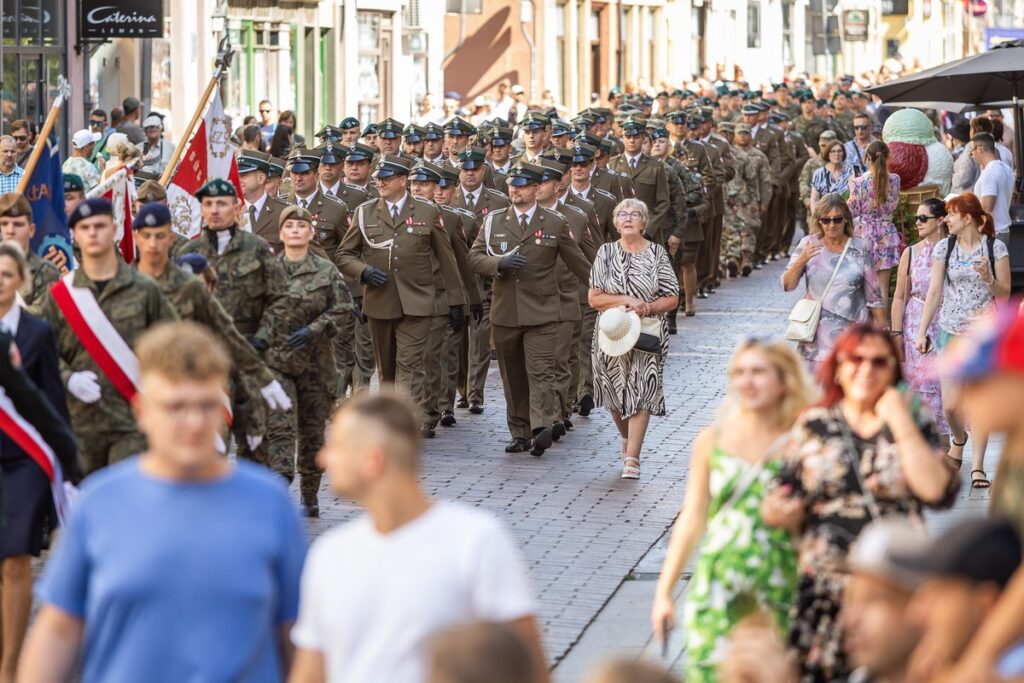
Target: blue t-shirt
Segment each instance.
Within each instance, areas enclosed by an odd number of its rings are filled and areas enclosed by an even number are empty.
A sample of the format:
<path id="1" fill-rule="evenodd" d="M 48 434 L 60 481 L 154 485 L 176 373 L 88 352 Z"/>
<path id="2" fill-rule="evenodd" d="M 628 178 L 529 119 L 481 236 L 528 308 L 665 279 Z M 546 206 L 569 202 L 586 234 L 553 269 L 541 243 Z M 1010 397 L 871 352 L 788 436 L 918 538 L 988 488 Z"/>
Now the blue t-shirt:
<path id="1" fill-rule="evenodd" d="M 49 563 L 39 587 L 39 599 L 85 621 L 82 681 L 109 683 L 278 682 L 284 678 L 279 657 L 279 629 L 296 619 L 300 578 L 307 545 L 304 525 L 280 477 L 256 465 L 240 461 L 226 477 L 208 482 L 175 482 L 155 478 L 140 471 L 138 457 L 111 466 L 89 478 Z"/>

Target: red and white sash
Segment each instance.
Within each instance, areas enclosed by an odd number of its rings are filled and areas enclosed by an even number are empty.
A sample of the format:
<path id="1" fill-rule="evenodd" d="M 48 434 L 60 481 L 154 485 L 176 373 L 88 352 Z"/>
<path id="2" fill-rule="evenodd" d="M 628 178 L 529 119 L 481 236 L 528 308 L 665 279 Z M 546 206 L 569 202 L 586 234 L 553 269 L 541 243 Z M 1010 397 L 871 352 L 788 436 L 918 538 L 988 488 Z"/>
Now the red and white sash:
<path id="1" fill-rule="evenodd" d="M 61 466 L 54 452 L 35 428 L 17 410 L 7 393 L 0 386 L 0 430 L 14 441 L 45 473 L 50 483 L 55 509 L 60 523 L 62 526 L 69 508 Z"/>

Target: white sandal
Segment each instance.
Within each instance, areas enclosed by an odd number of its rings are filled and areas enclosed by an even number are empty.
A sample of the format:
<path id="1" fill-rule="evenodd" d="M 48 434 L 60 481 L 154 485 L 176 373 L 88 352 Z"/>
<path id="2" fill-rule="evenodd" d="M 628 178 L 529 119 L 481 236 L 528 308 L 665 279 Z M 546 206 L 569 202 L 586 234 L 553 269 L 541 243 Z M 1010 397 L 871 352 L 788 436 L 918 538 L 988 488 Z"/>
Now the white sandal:
<path id="1" fill-rule="evenodd" d="M 623 458 L 624 466 L 620 478 L 625 479 L 638 480 L 640 477 L 640 462 L 639 458 L 627 456 Z"/>

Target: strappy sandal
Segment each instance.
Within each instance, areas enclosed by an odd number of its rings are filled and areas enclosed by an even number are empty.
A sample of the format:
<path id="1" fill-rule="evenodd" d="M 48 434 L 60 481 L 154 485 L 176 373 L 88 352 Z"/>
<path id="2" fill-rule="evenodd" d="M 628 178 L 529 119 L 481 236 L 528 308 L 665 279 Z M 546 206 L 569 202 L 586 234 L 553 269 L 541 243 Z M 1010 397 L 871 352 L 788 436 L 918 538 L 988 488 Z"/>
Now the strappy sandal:
<path id="1" fill-rule="evenodd" d="M 640 477 L 640 463 L 639 458 L 629 456 L 623 457 L 624 466 L 620 478 L 625 479 L 638 480 Z"/>
<path id="2" fill-rule="evenodd" d="M 960 458 L 952 457 L 948 451 L 944 457 L 949 460 L 956 471 L 961 471 L 963 460 L 962 456 L 963 454 L 963 449 L 966 445 L 968 440 L 966 431 L 965 434 L 965 440 L 959 444 L 951 434 L 951 448 L 958 448 L 959 450 Z"/>
<path id="3" fill-rule="evenodd" d="M 972 479 L 971 484 L 972 489 L 988 489 L 991 485 L 984 470 L 976 469 L 971 471 Z M 982 476 L 975 478 L 974 475 L 979 472 Z"/>

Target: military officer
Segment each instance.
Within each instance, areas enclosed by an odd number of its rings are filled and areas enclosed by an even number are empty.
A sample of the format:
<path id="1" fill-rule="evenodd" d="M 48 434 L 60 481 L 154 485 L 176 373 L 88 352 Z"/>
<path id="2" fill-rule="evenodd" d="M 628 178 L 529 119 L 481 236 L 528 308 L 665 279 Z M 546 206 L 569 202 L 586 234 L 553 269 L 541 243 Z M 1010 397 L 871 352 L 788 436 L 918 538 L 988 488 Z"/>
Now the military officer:
<path id="1" fill-rule="evenodd" d="M 492 328 L 507 406 L 507 419 L 512 440 L 505 448 L 510 453 L 529 451 L 536 456 L 541 456 L 553 441 L 552 428 L 558 412 L 554 404 L 554 369 L 560 317 L 560 297 L 556 273 L 557 260 L 561 258 L 580 281 L 588 281 L 590 268 L 588 261 L 573 238 L 564 217 L 555 212 L 539 207 L 536 202 L 537 184 L 541 182 L 543 170 L 535 165 L 521 163 L 514 167 L 508 179 L 513 207 L 490 212 L 470 252 L 470 264 L 476 273 L 493 276 Z"/>
<path id="2" fill-rule="evenodd" d="M 404 124 L 393 118 L 389 118 L 377 124 L 378 145 L 381 155 L 385 154 L 403 157 L 409 159 L 414 159 L 403 152 L 403 133 L 405 128 Z"/>
<path id="3" fill-rule="evenodd" d="M 797 203 L 799 196 L 799 174 L 809 158 L 806 142 L 800 133 L 792 129 L 792 124 L 787 114 L 780 111 L 777 115 L 780 119 L 778 124 L 783 134 L 783 141 L 794 161 L 790 170 L 781 181 L 781 185 L 785 190 L 786 196 L 780 221 L 780 233 L 773 249 L 779 258 L 787 257 L 794 237 L 797 212 Z"/>
<path id="4" fill-rule="evenodd" d="M 643 153 L 642 148 L 647 135 L 646 120 L 631 115 L 623 124 L 623 140 L 625 147 L 625 153 L 609 162 L 610 170 L 626 174 L 632 182 L 636 197 L 647 204 L 650 218 L 647 227 L 647 234 L 652 241 L 662 244 L 667 234 L 667 222 L 670 198 L 666 170 L 664 164 Z"/>
<path id="5" fill-rule="evenodd" d="M 374 173 L 380 197 L 357 207 L 352 225 L 338 251 L 338 262 L 343 272 L 363 283 L 363 314 L 367 316 L 380 382 L 396 382 L 412 391 L 423 379 L 424 352 L 435 307 L 435 284 L 432 263 L 437 262 L 445 284 L 450 323 L 458 331 L 464 323 L 464 299 L 458 268 L 451 245 L 441 223 L 440 210 L 432 201 L 409 196 L 405 184 L 411 168 L 407 159 L 385 154 Z M 421 410 L 426 414 L 427 406 L 421 404 Z M 423 424 L 424 432 L 431 431 Z"/>
<path id="6" fill-rule="evenodd" d="M 723 245 L 727 268 L 733 277 L 738 271 L 745 277 L 750 275 L 755 258 L 757 235 L 762 228 L 761 218 L 771 199 L 772 188 L 768 161 L 766 156 L 752 144 L 750 125 L 738 122 L 734 127 L 736 175 L 726 186 L 726 218 Z"/>
<path id="7" fill-rule="evenodd" d="M 363 143 L 379 152 L 379 144 L 377 127 L 377 123 L 371 123 L 365 126 L 361 134 L 360 139 Z"/>
<path id="8" fill-rule="evenodd" d="M 566 147 L 571 145 L 574 134 L 572 127 L 568 122 L 558 118 L 553 118 L 551 124 L 551 131 L 549 141 L 552 146 L 559 147 Z"/>
<path id="9" fill-rule="evenodd" d="M 591 172 L 591 184 L 595 187 L 610 193 L 614 196 L 617 204 L 623 199 L 634 195 L 634 190 L 627 174 L 615 172 L 609 169 L 608 165 L 615 147 L 615 142 L 609 138 L 597 138 L 589 134 L 581 134 L 576 137 L 575 141 L 590 145 L 595 148 L 594 166 Z"/>
<path id="10" fill-rule="evenodd" d="M 818 152 L 815 156 L 810 157 L 801 170 L 799 182 L 800 192 L 800 199 L 806 210 L 809 210 L 809 205 L 811 193 L 811 182 L 814 172 L 825 165 L 826 161 L 826 150 L 831 144 L 837 140 L 837 136 L 835 132 L 831 130 L 823 131 L 818 139 Z"/>
<path id="11" fill-rule="evenodd" d="M 757 263 L 762 263 L 766 257 L 765 251 L 769 234 L 772 229 L 772 221 L 775 214 L 775 204 L 778 200 L 778 184 L 781 173 L 783 160 L 776 133 L 768 127 L 767 122 L 761 122 L 762 107 L 755 104 L 750 104 L 743 108 L 744 122 L 751 127 L 753 146 L 766 155 L 769 161 L 773 187 L 772 200 L 761 222 L 761 229 L 758 235 L 758 243 L 756 253 Z"/>
<path id="12" fill-rule="evenodd" d="M 777 101 L 777 109 L 792 119 L 800 115 L 801 111 L 800 104 L 792 99 L 789 87 L 785 82 L 773 84 L 774 95 Z"/>
<path id="13" fill-rule="evenodd" d="M 364 143 L 356 143 L 349 151 L 344 161 L 344 172 L 346 185 L 365 192 L 369 200 L 378 196 L 376 188 L 370 181 L 370 175 L 376 152 L 374 148 Z"/>
<path id="14" fill-rule="evenodd" d="M 710 275 L 712 288 L 717 288 L 720 284 L 720 254 L 725 205 L 724 196 L 724 186 L 736 173 L 732 156 L 730 143 L 713 133 L 714 123 L 711 108 L 702 108 L 699 123 L 700 142 L 715 149 L 721 161 L 720 167 L 722 172 L 717 188 L 711 197 L 712 213 L 713 219 L 712 240 L 708 251 L 706 267 Z"/>
<path id="15" fill-rule="evenodd" d="M 329 140 L 315 149 L 314 153 L 320 158 L 317 167 L 317 173 L 320 191 L 326 196 L 344 201 L 345 187 L 343 168 L 345 157 L 349 150 L 334 140 Z"/>
<path id="16" fill-rule="evenodd" d="M 513 165 L 521 161 L 536 164 L 541 154 L 551 146 L 552 121 L 550 117 L 537 111 L 529 111 L 520 123 L 523 135 L 524 149 L 523 153 L 512 158 Z"/>
<path id="17" fill-rule="evenodd" d="M 59 295 L 60 282 L 48 289 L 39 312 L 54 329 L 68 395 L 68 406 L 77 440 L 83 472 L 88 475 L 107 465 L 145 450 L 146 442 L 138 430 L 129 402 L 136 390 L 112 380 L 105 369 L 112 366 L 99 358 L 113 359 L 113 366 L 120 363 L 113 354 L 102 356 L 103 349 L 111 349 L 109 343 L 90 348 L 82 342 L 84 328 L 90 328 L 95 339 L 97 325 L 107 325 L 129 349 L 144 331 L 158 322 L 177 320 L 177 315 L 153 279 L 138 273 L 118 257 L 112 205 L 103 198 L 90 198 L 81 202 L 68 219 L 73 238 L 80 251 L 79 267 L 68 276 L 67 288 Z M 66 292 L 75 288 L 82 298 L 94 301 L 105 320 L 92 321 Z"/>
<path id="18" fill-rule="evenodd" d="M 424 151 L 424 141 L 425 129 L 418 125 L 414 124 L 410 124 L 405 127 L 402 134 L 403 146 L 403 153 L 408 157 L 422 160 Z"/>
<path id="19" fill-rule="evenodd" d="M 269 169 L 265 188 L 268 195 L 277 198 L 281 191 L 283 177 L 285 169 L 286 161 L 280 158 L 271 156 L 268 161 Z"/>
<path id="20" fill-rule="evenodd" d="M 79 176 L 74 174 L 63 174 L 63 183 L 65 202 L 65 216 L 70 215 L 79 202 L 85 197 L 85 187 L 83 179 Z"/>
<path id="21" fill-rule="evenodd" d="M 339 128 L 328 124 L 314 135 L 322 144 L 330 142 L 341 144 L 342 135 L 343 131 Z"/>
<path id="22" fill-rule="evenodd" d="M 242 187 L 244 202 L 242 217 L 244 228 L 265 239 L 270 246 L 272 253 L 280 253 L 281 245 L 278 240 L 278 232 L 275 228 L 280 214 L 288 204 L 269 195 L 266 186 L 270 155 L 258 150 L 247 150 L 238 159 L 238 169 Z"/>
<path id="23" fill-rule="evenodd" d="M 799 98 L 801 112 L 799 116 L 795 117 L 793 123 L 793 128 L 801 134 L 805 140 L 812 142 L 817 141 L 823 132 L 830 129 L 827 121 L 817 115 L 816 99 L 810 91 L 802 91 Z"/>
<path id="24" fill-rule="evenodd" d="M 342 145 L 352 148 L 358 141 L 360 136 L 360 123 L 358 119 L 350 116 L 345 118 L 339 123 L 338 127 L 341 131 L 341 140 Z"/>
<path id="25" fill-rule="evenodd" d="M 496 126 L 491 129 L 490 136 L 490 143 L 491 155 L 488 162 L 491 167 L 494 177 L 495 189 L 507 195 L 506 179 L 512 165 L 510 159 L 512 149 L 511 144 L 513 137 L 512 127 Z"/>
<path id="26" fill-rule="evenodd" d="M 436 123 L 430 122 L 424 128 L 423 139 L 424 143 L 422 156 L 424 160 L 439 166 L 443 165 L 445 161 L 444 148 L 444 142 L 445 138 L 444 129 Z"/>
<path id="27" fill-rule="evenodd" d="M 53 263 L 42 258 L 30 248 L 30 243 L 35 231 L 30 202 L 22 195 L 17 193 L 8 193 L 0 196 L 0 234 L 3 240 L 17 243 L 26 255 L 29 269 L 29 279 L 20 293 L 24 301 L 24 306 L 29 312 L 37 315 L 48 290 L 61 276 L 61 270 Z"/>

